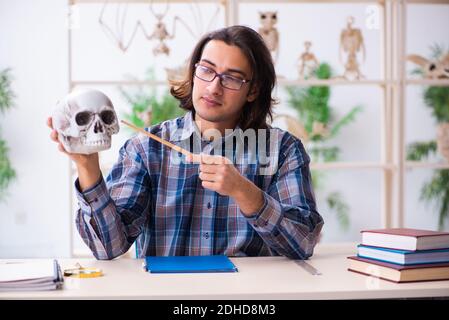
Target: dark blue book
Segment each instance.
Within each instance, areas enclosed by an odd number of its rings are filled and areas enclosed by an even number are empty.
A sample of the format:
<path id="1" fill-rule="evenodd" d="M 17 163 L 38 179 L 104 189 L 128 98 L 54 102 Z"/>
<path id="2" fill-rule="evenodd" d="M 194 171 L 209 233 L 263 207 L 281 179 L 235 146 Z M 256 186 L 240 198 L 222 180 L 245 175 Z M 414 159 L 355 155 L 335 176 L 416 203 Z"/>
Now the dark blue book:
<path id="1" fill-rule="evenodd" d="M 151 273 L 204 273 L 227 272 L 237 272 L 237 269 L 227 256 L 223 255 L 214 255 L 212 256 L 147 256 L 145 259 L 146 270 Z"/>

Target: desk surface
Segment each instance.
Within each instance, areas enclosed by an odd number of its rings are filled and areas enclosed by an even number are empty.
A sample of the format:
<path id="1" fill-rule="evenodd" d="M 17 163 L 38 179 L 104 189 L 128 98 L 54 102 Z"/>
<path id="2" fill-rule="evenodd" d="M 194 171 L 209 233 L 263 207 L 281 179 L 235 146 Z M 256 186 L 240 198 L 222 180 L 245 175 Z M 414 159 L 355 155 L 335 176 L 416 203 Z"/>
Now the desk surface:
<path id="1" fill-rule="evenodd" d="M 64 289 L 55 291 L 27 292 L 0 292 L 0 299 L 171 299 L 189 300 L 194 299 L 355 299 L 388 298 L 433 297 L 449 296 L 449 281 L 439 281 L 397 284 L 361 275 L 347 271 L 348 262 L 346 257 L 356 253 L 356 244 L 323 244 L 317 246 L 314 255 L 308 262 L 321 272 L 321 276 L 313 276 L 293 261 L 283 257 L 257 257 L 231 258 L 240 271 L 235 273 L 169 274 L 151 274 L 143 271 L 141 259 L 120 258 L 110 261 L 98 261 L 94 259 L 58 259 L 63 269 L 72 267 L 78 262 L 84 267 L 97 267 L 103 269 L 104 277 L 83 279 L 65 278 Z"/>

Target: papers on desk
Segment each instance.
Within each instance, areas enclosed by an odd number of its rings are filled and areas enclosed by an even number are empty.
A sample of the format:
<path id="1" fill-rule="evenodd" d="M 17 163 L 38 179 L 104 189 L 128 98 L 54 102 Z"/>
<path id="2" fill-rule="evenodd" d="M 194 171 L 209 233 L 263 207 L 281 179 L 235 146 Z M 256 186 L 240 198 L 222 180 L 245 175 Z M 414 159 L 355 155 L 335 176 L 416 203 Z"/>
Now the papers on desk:
<path id="1" fill-rule="evenodd" d="M 52 290 L 62 288 L 63 278 L 59 264 L 56 260 L 37 260 L 35 261 L 20 261 L 0 262 L 0 291 L 29 291 Z"/>

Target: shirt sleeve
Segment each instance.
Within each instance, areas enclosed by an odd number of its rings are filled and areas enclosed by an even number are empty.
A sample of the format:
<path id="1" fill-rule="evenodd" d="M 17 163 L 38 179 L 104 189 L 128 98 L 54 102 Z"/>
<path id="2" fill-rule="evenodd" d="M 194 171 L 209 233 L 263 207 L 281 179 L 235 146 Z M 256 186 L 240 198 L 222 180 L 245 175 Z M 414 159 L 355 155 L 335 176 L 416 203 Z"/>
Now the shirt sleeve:
<path id="1" fill-rule="evenodd" d="M 141 157 L 137 151 L 131 139 L 120 149 L 118 161 L 113 167 L 105 182 L 102 176 L 97 184 L 84 192 L 80 191 L 78 178 L 75 183 L 75 188 L 79 204 L 79 208 L 76 220 L 76 225 L 79 233 L 85 243 L 92 251 L 95 257 L 102 260 L 112 259 L 126 253 L 141 232 L 146 219 L 145 213 L 150 203 L 150 189 L 148 172 Z"/>
<path id="2" fill-rule="evenodd" d="M 290 144 L 286 151 L 281 153 L 278 170 L 267 190 L 263 192 L 264 204 L 258 213 L 246 219 L 268 246 L 277 253 L 295 259 L 306 259 L 313 255 L 313 251 L 324 223 L 323 219 L 317 210 L 309 166 L 310 159 L 305 150 L 300 140 L 293 138 L 295 142 Z"/>

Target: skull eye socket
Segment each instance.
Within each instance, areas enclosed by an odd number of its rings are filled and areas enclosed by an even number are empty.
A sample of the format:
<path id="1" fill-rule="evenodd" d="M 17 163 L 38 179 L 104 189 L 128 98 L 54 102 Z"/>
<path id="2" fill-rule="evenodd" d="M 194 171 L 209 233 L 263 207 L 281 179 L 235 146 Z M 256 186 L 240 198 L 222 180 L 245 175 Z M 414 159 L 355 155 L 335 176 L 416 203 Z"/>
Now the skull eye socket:
<path id="1" fill-rule="evenodd" d="M 76 124 L 80 126 L 84 126 L 90 123 L 92 118 L 92 114 L 90 112 L 86 111 L 82 112 L 79 112 L 75 117 Z"/>
<path id="2" fill-rule="evenodd" d="M 110 110 L 105 110 L 101 112 L 100 115 L 101 120 L 107 125 L 110 125 L 114 123 L 115 121 L 115 113 Z"/>

